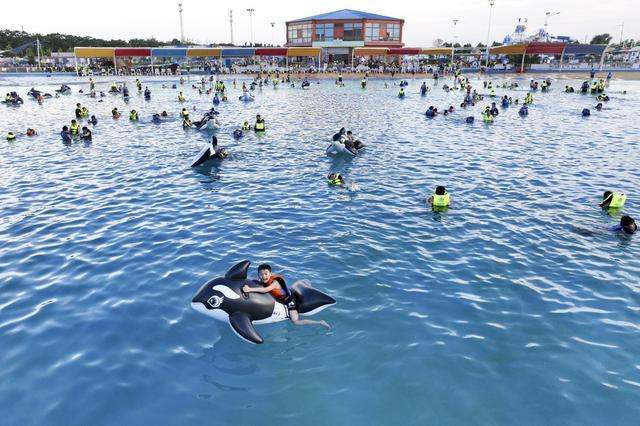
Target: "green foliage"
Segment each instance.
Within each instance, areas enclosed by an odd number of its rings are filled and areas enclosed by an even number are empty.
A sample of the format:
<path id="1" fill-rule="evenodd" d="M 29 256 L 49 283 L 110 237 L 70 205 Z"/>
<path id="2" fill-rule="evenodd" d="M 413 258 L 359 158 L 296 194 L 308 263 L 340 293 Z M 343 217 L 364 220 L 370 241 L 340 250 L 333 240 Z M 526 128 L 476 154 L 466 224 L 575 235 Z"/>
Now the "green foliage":
<path id="1" fill-rule="evenodd" d="M 4 46 L 4 50 L 9 50 L 15 46 L 19 46 L 32 41 L 37 37 L 40 39 L 41 44 L 42 54 L 53 52 L 72 52 L 74 47 L 151 47 L 171 45 L 180 45 L 179 40 L 174 39 L 169 42 L 163 42 L 159 41 L 154 38 L 146 39 L 132 39 L 127 41 L 120 39 L 110 40 L 56 33 L 46 34 L 32 34 L 22 31 L 4 30 L 0 30 L 0 46 Z M 16 56 L 30 56 L 26 48 L 24 52 Z"/>
<path id="2" fill-rule="evenodd" d="M 608 33 L 603 33 L 605 34 L 599 34 L 594 36 L 591 41 L 590 44 L 608 44 L 612 40 L 612 36 Z"/>

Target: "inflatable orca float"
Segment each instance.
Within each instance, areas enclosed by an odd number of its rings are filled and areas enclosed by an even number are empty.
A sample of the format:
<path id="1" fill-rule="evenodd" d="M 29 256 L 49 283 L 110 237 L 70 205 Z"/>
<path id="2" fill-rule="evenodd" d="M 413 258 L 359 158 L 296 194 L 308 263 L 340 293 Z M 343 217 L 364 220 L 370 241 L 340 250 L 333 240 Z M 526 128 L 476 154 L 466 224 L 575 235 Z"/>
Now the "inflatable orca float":
<path id="1" fill-rule="evenodd" d="M 362 143 L 359 148 L 352 149 L 346 146 L 345 143 L 340 140 L 336 141 L 332 141 L 330 145 L 327 147 L 326 152 L 327 155 L 346 154 L 351 156 L 355 156 L 366 146 Z"/>
<path id="2" fill-rule="evenodd" d="M 63 94 L 67 94 L 71 93 L 71 89 L 70 87 L 66 85 L 62 85 L 60 88 L 55 90 L 56 93 Z"/>
<path id="3" fill-rule="evenodd" d="M 201 287 L 192 299 L 191 306 L 195 310 L 220 321 L 228 322 L 234 332 L 240 337 L 248 342 L 256 344 L 263 343 L 263 339 L 254 328 L 254 324 L 272 323 L 285 320 L 289 318 L 288 308 L 283 304 L 275 301 L 271 295 L 267 293 L 263 294 L 259 293 L 243 294 L 241 290 L 244 285 L 256 287 L 261 286 L 259 281 L 247 279 L 247 271 L 251 261 L 245 260 L 231 267 L 224 276 L 210 280 Z M 316 313 L 336 302 L 333 298 L 307 285 L 302 281 L 298 281 L 289 288 L 294 298 L 300 315 L 311 315 Z"/>
<path id="4" fill-rule="evenodd" d="M 239 100 L 246 102 L 250 102 L 255 100 L 253 96 L 246 92 L 241 96 L 239 96 Z"/>

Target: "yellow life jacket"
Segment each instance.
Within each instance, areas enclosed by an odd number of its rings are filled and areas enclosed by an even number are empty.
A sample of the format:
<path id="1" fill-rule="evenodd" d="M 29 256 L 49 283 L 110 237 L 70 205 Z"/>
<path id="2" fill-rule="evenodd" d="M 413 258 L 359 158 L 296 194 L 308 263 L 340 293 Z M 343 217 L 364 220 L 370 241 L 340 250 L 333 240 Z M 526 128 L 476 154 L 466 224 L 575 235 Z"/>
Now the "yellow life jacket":
<path id="1" fill-rule="evenodd" d="M 492 123 L 493 121 L 493 116 L 489 113 L 485 114 L 484 115 L 484 122 L 487 123 Z"/>
<path id="2" fill-rule="evenodd" d="M 133 121 L 137 121 L 138 119 L 138 117 L 137 112 L 134 111 L 130 113 L 129 119 Z"/>
<path id="3" fill-rule="evenodd" d="M 16 136 L 15 134 L 7 134 L 6 139 L 9 140 L 15 140 Z"/>
<path id="4" fill-rule="evenodd" d="M 251 126 L 247 123 L 245 123 L 244 125 L 243 123 L 242 129 L 245 130 L 250 130 Z"/>
<path id="5" fill-rule="evenodd" d="M 71 124 L 70 127 L 70 133 L 73 134 L 78 134 L 79 130 L 79 125 L 77 124 Z"/>
<path id="6" fill-rule="evenodd" d="M 88 116 L 89 112 L 89 111 L 86 107 L 82 107 L 81 110 L 81 116 L 86 117 L 84 116 Z"/>
<path id="7" fill-rule="evenodd" d="M 5 101 L 9 102 L 13 101 L 13 99 L 11 95 L 10 94 L 6 94 L 8 95 L 5 95 Z"/>
<path id="8" fill-rule="evenodd" d="M 256 121 L 256 122 L 254 127 L 255 131 L 261 131 L 265 130 L 265 124 L 264 120 L 260 120 L 262 121 Z"/>
<path id="9" fill-rule="evenodd" d="M 611 200 L 610 201 L 608 208 L 620 208 L 624 206 L 626 199 L 626 195 L 624 194 L 613 193 L 607 198 Z"/>
<path id="10" fill-rule="evenodd" d="M 450 202 L 450 198 L 449 194 L 445 192 L 445 194 L 443 195 L 432 194 L 432 206 L 437 207 L 445 207 L 449 206 Z"/>
<path id="11" fill-rule="evenodd" d="M 185 118 L 188 118 L 189 116 L 189 112 L 185 110 L 184 109 L 181 113 L 181 116 Z"/>
<path id="12" fill-rule="evenodd" d="M 337 173 L 333 179 L 328 179 L 328 183 L 332 185 L 339 185 L 342 183 L 341 180 L 341 175 Z"/>
<path id="13" fill-rule="evenodd" d="M 179 94 L 178 99 L 179 102 L 183 102 L 185 101 L 185 97 L 184 96 L 180 96 Z"/>

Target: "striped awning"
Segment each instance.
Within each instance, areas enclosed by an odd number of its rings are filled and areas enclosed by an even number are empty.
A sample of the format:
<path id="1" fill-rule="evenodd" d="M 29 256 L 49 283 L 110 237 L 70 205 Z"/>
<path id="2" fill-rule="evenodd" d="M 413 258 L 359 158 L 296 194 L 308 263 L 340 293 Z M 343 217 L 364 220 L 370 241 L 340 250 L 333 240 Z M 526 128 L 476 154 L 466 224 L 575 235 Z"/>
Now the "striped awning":
<path id="1" fill-rule="evenodd" d="M 120 57 L 129 57 L 138 56 L 140 57 L 151 56 L 151 48 L 115 48 L 115 56 Z"/>
<path id="2" fill-rule="evenodd" d="M 287 49 L 287 56 L 317 56 L 321 53 L 321 48 L 317 47 L 292 47 Z"/>
<path id="3" fill-rule="evenodd" d="M 151 55 L 155 57 L 182 57 L 186 56 L 187 48 L 151 48 Z"/>
<path id="4" fill-rule="evenodd" d="M 249 57 L 254 56 L 255 49 L 251 48 L 222 48 L 221 57 Z"/>
<path id="5" fill-rule="evenodd" d="M 437 48 L 433 47 L 435 48 L 423 48 L 420 50 L 420 54 L 429 55 L 450 55 L 453 49 L 449 48 Z"/>
<path id="6" fill-rule="evenodd" d="M 191 57 L 221 57 L 222 48 L 188 48 L 186 52 L 186 56 Z"/>
<path id="7" fill-rule="evenodd" d="M 537 42 L 532 42 L 527 46 L 526 53 L 529 54 L 561 54 L 566 46 L 566 43 Z"/>
<path id="8" fill-rule="evenodd" d="M 113 58 L 114 54 L 115 48 L 107 47 L 74 47 L 74 53 L 77 58 Z"/>
<path id="9" fill-rule="evenodd" d="M 420 54 L 422 49 L 420 48 L 389 48 L 387 52 L 387 55 L 416 55 Z"/>
<path id="10" fill-rule="evenodd" d="M 524 54 L 527 49 L 528 44 L 515 44 L 511 45 L 507 45 L 494 47 L 490 48 L 490 54 L 494 55 L 501 54 L 516 54 L 520 55 Z"/>
<path id="11" fill-rule="evenodd" d="M 362 47 L 360 48 L 354 48 L 353 51 L 354 56 L 383 56 L 387 54 L 388 48 L 380 48 L 366 47 Z"/>
<path id="12" fill-rule="evenodd" d="M 287 54 L 287 48 L 259 48 L 255 49 L 255 56 L 286 56 Z"/>
<path id="13" fill-rule="evenodd" d="M 567 44 L 564 51 L 564 55 L 585 55 L 589 54 L 596 55 L 602 55 L 608 46 L 604 44 Z"/>

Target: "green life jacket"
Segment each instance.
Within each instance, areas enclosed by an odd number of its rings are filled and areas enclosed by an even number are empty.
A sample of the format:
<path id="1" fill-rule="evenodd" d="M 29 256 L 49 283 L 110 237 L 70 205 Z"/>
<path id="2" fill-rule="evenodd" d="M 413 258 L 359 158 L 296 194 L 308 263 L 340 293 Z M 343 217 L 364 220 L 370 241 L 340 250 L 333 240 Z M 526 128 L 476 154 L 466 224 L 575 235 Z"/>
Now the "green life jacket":
<path id="1" fill-rule="evenodd" d="M 605 200 L 610 200 L 610 202 L 608 208 L 620 208 L 624 206 L 626 199 L 626 195 L 624 194 L 613 193 Z"/>
<path id="2" fill-rule="evenodd" d="M 432 194 L 432 206 L 437 207 L 445 207 L 449 206 L 450 202 L 450 197 L 448 193 L 446 193 L 443 195 Z"/>

